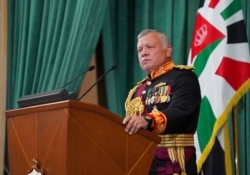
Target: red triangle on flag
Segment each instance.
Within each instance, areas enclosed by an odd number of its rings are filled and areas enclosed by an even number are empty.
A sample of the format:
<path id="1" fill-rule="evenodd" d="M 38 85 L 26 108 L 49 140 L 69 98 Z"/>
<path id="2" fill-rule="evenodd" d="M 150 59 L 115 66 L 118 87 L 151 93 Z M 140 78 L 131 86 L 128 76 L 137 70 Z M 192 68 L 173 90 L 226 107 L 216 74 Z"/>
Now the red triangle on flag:
<path id="1" fill-rule="evenodd" d="M 210 44 L 217 40 L 221 39 L 225 37 L 225 35 L 221 32 L 204 18 L 202 17 L 200 13 L 197 13 L 196 22 L 194 30 L 193 39 L 192 37 L 191 55 L 191 62 L 193 62 L 194 57 L 199 53 L 206 47 Z"/>

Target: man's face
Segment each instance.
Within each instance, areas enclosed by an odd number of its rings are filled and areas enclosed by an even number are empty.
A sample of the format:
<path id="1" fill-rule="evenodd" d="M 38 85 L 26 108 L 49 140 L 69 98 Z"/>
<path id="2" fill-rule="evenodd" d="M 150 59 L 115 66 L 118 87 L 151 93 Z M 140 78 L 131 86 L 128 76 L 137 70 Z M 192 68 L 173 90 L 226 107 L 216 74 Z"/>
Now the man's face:
<path id="1" fill-rule="evenodd" d="M 165 48 L 163 46 L 158 34 L 151 32 L 153 33 L 148 33 L 140 38 L 139 39 L 137 43 L 137 49 L 139 61 L 140 65 L 143 70 L 149 74 L 156 68 L 166 63 L 171 56 L 172 52 L 172 48 L 169 46 Z"/>

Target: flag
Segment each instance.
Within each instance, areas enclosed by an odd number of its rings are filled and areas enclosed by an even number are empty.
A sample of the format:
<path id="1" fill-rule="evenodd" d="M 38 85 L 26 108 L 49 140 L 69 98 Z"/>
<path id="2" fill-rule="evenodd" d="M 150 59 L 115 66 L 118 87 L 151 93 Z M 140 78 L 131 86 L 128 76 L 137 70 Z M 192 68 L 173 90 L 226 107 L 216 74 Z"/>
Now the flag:
<path id="1" fill-rule="evenodd" d="M 229 136 L 227 123 L 228 117 L 232 110 L 237 104 L 241 98 L 250 88 L 250 60 L 249 47 L 246 34 L 246 30 L 240 0 L 203 0 L 197 12 L 191 46 L 188 60 L 188 64 L 195 66 L 195 72 L 199 78 L 201 89 L 202 99 L 200 113 L 197 130 L 195 136 L 195 143 L 197 150 L 197 162 L 198 172 L 206 175 L 213 174 L 228 175 L 232 174 L 232 170 L 230 152 Z M 216 170 L 211 166 L 216 164 Z"/>

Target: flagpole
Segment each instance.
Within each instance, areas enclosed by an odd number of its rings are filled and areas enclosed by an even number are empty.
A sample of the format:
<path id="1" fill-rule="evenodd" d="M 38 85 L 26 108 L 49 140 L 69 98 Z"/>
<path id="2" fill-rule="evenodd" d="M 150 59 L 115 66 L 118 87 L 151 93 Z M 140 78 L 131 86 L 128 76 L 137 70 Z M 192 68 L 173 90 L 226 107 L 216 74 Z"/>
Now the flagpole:
<path id="1" fill-rule="evenodd" d="M 240 175 L 240 167 L 239 169 L 240 165 L 239 152 L 239 146 L 238 129 L 238 107 L 236 106 L 234 106 L 232 110 L 232 115 L 233 121 L 232 119 L 233 125 L 233 130 L 234 146 L 234 155 L 235 171 L 235 175 Z"/>

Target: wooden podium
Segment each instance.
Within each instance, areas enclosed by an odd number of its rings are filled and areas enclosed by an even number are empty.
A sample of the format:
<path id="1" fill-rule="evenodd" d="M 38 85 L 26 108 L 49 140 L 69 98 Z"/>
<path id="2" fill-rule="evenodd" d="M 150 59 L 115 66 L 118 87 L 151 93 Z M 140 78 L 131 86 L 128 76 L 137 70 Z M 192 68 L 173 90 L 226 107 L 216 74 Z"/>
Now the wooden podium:
<path id="1" fill-rule="evenodd" d="M 122 123 L 122 118 L 102 107 L 90 104 L 74 101 L 63 101 L 59 102 L 11 110 L 6 112 L 7 122 L 7 135 L 8 143 L 9 163 L 11 175 L 25 175 L 36 169 L 41 170 L 44 175 L 147 175 L 151 164 L 156 147 L 160 141 L 159 137 L 145 130 L 141 130 L 138 134 L 128 135 L 124 130 L 124 126 Z"/>

